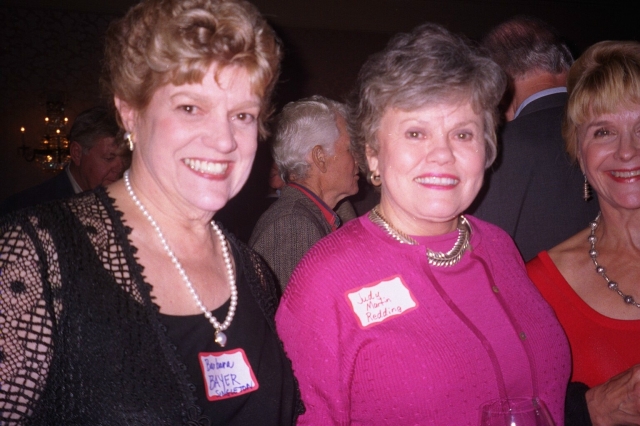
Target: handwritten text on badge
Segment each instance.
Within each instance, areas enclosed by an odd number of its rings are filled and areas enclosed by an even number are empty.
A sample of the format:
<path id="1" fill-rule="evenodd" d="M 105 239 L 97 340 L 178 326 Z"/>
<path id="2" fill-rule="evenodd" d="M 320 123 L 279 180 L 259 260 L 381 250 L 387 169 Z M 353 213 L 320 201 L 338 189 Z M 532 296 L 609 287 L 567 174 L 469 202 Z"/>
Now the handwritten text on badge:
<path id="1" fill-rule="evenodd" d="M 212 401 L 224 399 L 236 396 L 257 390 L 259 385 L 248 361 L 245 352 L 241 349 L 236 349 L 232 351 L 208 353 L 200 353 L 199 358 L 205 384 L 205 388 L 208 400 Z"/>
<path id="2" fill-rule="evenodd" d="M 395 276 L 371 286 L 366 286 L 354 291 L 347 292 L 347 296 L 352 306 L 354 312 L 360 323 L 363 328 L 369 326 L 379 323 L 393 317 L 404 313 L 415 308 L 417 304 L 409 290 L 399 276 Z"/>

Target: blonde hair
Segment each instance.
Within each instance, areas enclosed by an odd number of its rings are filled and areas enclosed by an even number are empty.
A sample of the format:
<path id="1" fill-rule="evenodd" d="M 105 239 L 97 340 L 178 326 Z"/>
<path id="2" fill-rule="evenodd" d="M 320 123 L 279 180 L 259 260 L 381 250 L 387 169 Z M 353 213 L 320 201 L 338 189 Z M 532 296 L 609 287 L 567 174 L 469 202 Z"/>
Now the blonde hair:
<path id="1" fill-rule="evenodd" d="M 217 66 L 217 75 L 227 66 L 240 66 L 248 72 L 252 89 L 263 101 L 259 119 L 261 136 L 266 137 L 265 120 L 271 112 L 269 98 L 279 73 L 280 47 L 275 34 L 253 5 L 243 0 L 145 0 L 130 9 L 123 18 L 112 23 L 107 31 L 102 84 L 107 93 L 118 97 L 138 110 L 145 110 L 158 87 L 171 83 L 177 85 L 201 82 L 204 75 L 214 62 Z"/>
<path id="2" fill-rule="evenodd" d="M 604 41 L 595 44 L 585 51 L 570 69 L 567 84 L 569 98 L 566 108 L 562 131 L 568 153 L 572 159 L 576 160 L 578 152 L 578 141 L 577 128 L 586 122 L 592 117 L 613 112 L 621 106 L 640 106 L 640 43 L 633 41 Z"/>

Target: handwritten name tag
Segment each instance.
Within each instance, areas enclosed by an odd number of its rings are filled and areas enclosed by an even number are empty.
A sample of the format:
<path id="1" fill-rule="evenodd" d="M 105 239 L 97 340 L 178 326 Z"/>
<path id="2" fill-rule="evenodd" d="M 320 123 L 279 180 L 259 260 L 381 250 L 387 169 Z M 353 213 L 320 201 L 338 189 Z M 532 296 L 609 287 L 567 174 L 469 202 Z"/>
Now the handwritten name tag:
<path id="1" fill-rule="evenodd" d="M 229 351 L 210 353 L 199 353 L 199 358 L 205 384 L 205 388 L 208 400 L 213 401 L 234 397 L 257 390 L 259 386 L 245 353 L 242 348 Z"/>
<path id="2" fill-rule="evenodd" d="M 400 276 L 395 276 L 370 286 L 368 285 L 354 291 L 348 291 L 346 295 L 360 324 L 364 328 L 377 324 L 389 319 L 395 316 L 403 314 L 417 307 L 417 303 Z"/>

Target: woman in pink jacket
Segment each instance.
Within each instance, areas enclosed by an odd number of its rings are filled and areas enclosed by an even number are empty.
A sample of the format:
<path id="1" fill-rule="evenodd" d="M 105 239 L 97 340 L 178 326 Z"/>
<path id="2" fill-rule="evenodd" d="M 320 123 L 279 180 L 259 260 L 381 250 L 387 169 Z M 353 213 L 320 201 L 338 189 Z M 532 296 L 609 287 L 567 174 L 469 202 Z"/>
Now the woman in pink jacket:
<path id="1" fill-rule="evenodd" d="M 520 255 L 508 235 L 496 227 L 462 214 L 481 189 L 484 172 L 496 157 L 495 110 L 505 88 L 505 78 L 499 67 L 460 38 L 435 25 L 427 24 L 394 38 L 384 51 L 370 58 L 360 73 L 358 103 L 354 108 L 356 128 L 354 150 L 368 167 L 370 182 L 381 186 L 381 202 L 372 211 L 319 242 L 303 259 L 293 274 L 275 320 L 298 379 L 307 413 L 300 417 L 299 424 L 413 425 L 417 424 L 478 425 L 481 405 L 491 399 L 523 397 L 545 401 L 556 424 L 562 426 L 564 397 L 570 366 L 568 343 L 553 313 L 527 277 Z"/>

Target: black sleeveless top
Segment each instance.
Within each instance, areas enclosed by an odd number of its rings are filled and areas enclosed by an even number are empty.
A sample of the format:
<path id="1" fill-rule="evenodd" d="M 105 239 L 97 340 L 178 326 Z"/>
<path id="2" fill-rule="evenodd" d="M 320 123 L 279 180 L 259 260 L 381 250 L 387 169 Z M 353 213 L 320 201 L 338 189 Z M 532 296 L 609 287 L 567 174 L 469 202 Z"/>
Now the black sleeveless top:
<path id="1" fill-rule="evenodd" d="M 236 312 L 230 327 L 224 331 L 228 340 L 224 349 L 214 342 L 214 328 L 206 319 L 203 314 L 198 315 L 178 316 L 160 314 L 160 321 L 166 326 L 169 338 L 177 347 L 178 354 L 186 368 L 189 379 L 196 388 L 197 405 L 203 409 L 203 414 L 210 419 L 212 425 L 237 425 L 288 426 L 293 424 L 292 413 L 294 409 L 296 390 L 293 374 L 276 335 L 266 320 L 248 287 L 243 272 L 242 257 L 234 251 L 237 274 L 238 303 Z M 231 352 L 239 348 L 243 349 L 258 386 L 257 390 L 213 401 L 208 400 L 205 386 L 222 390 L 224 383 L 215 384 L 210 372 L 205 373 L 198 354 Z M 211 313 L 220 321 L 224 321 L 229 308 L 229 300 Z M 227 385 L 233 385 L 234 381 L 226 377 Z"/>
<path id="2" fill-rule="evenodd" d="M 267 414 L 283 424 L 294 423 L 296 416 L 304 411 L 291 371 L 291 366 L 275 333 L 274 317 L 278 302 L 273 276 L 258 255 L 231 235 L 227 234 L 239 275 L 239 310 L 228 333 L 230 345 L 244 347 L 261 386 L 259 390 L 223 404 L 203 403 L 196 385 L 204 386 L 201 372 L 193 372 L 182 361 L 189 363 L 189 342 L 170 337 L 151 295 L 151 285 L 145 281 L 143 267 L 137 262 L 136 249 L 129 240 L 130 229 L 103 188 L 80 196 L 20 211 L 0 219 L 0 313 L 4 322 L 0 344 L 0 424 L 51 425 L 103 425 L 206 426 L 212 423 L 200 410 L 206 410 L 216 421 L 241 423 L 246 415 L 253 419 L 261 403 L 264 415 L 259 422 L 248 421 L 244 424 L 264 424 Z M 199 339 L 200 332 L 177 333 L 204 343 L 192 351 L 217 351 L 211 326 L 206 323 L 208 336 Z M 260 390 L 272 391 L 270 400 Z M 227 306 L 222 308 L 219 318 L 225 317 Z M 226 408 L 217 413 L 218 406 Z"/>

